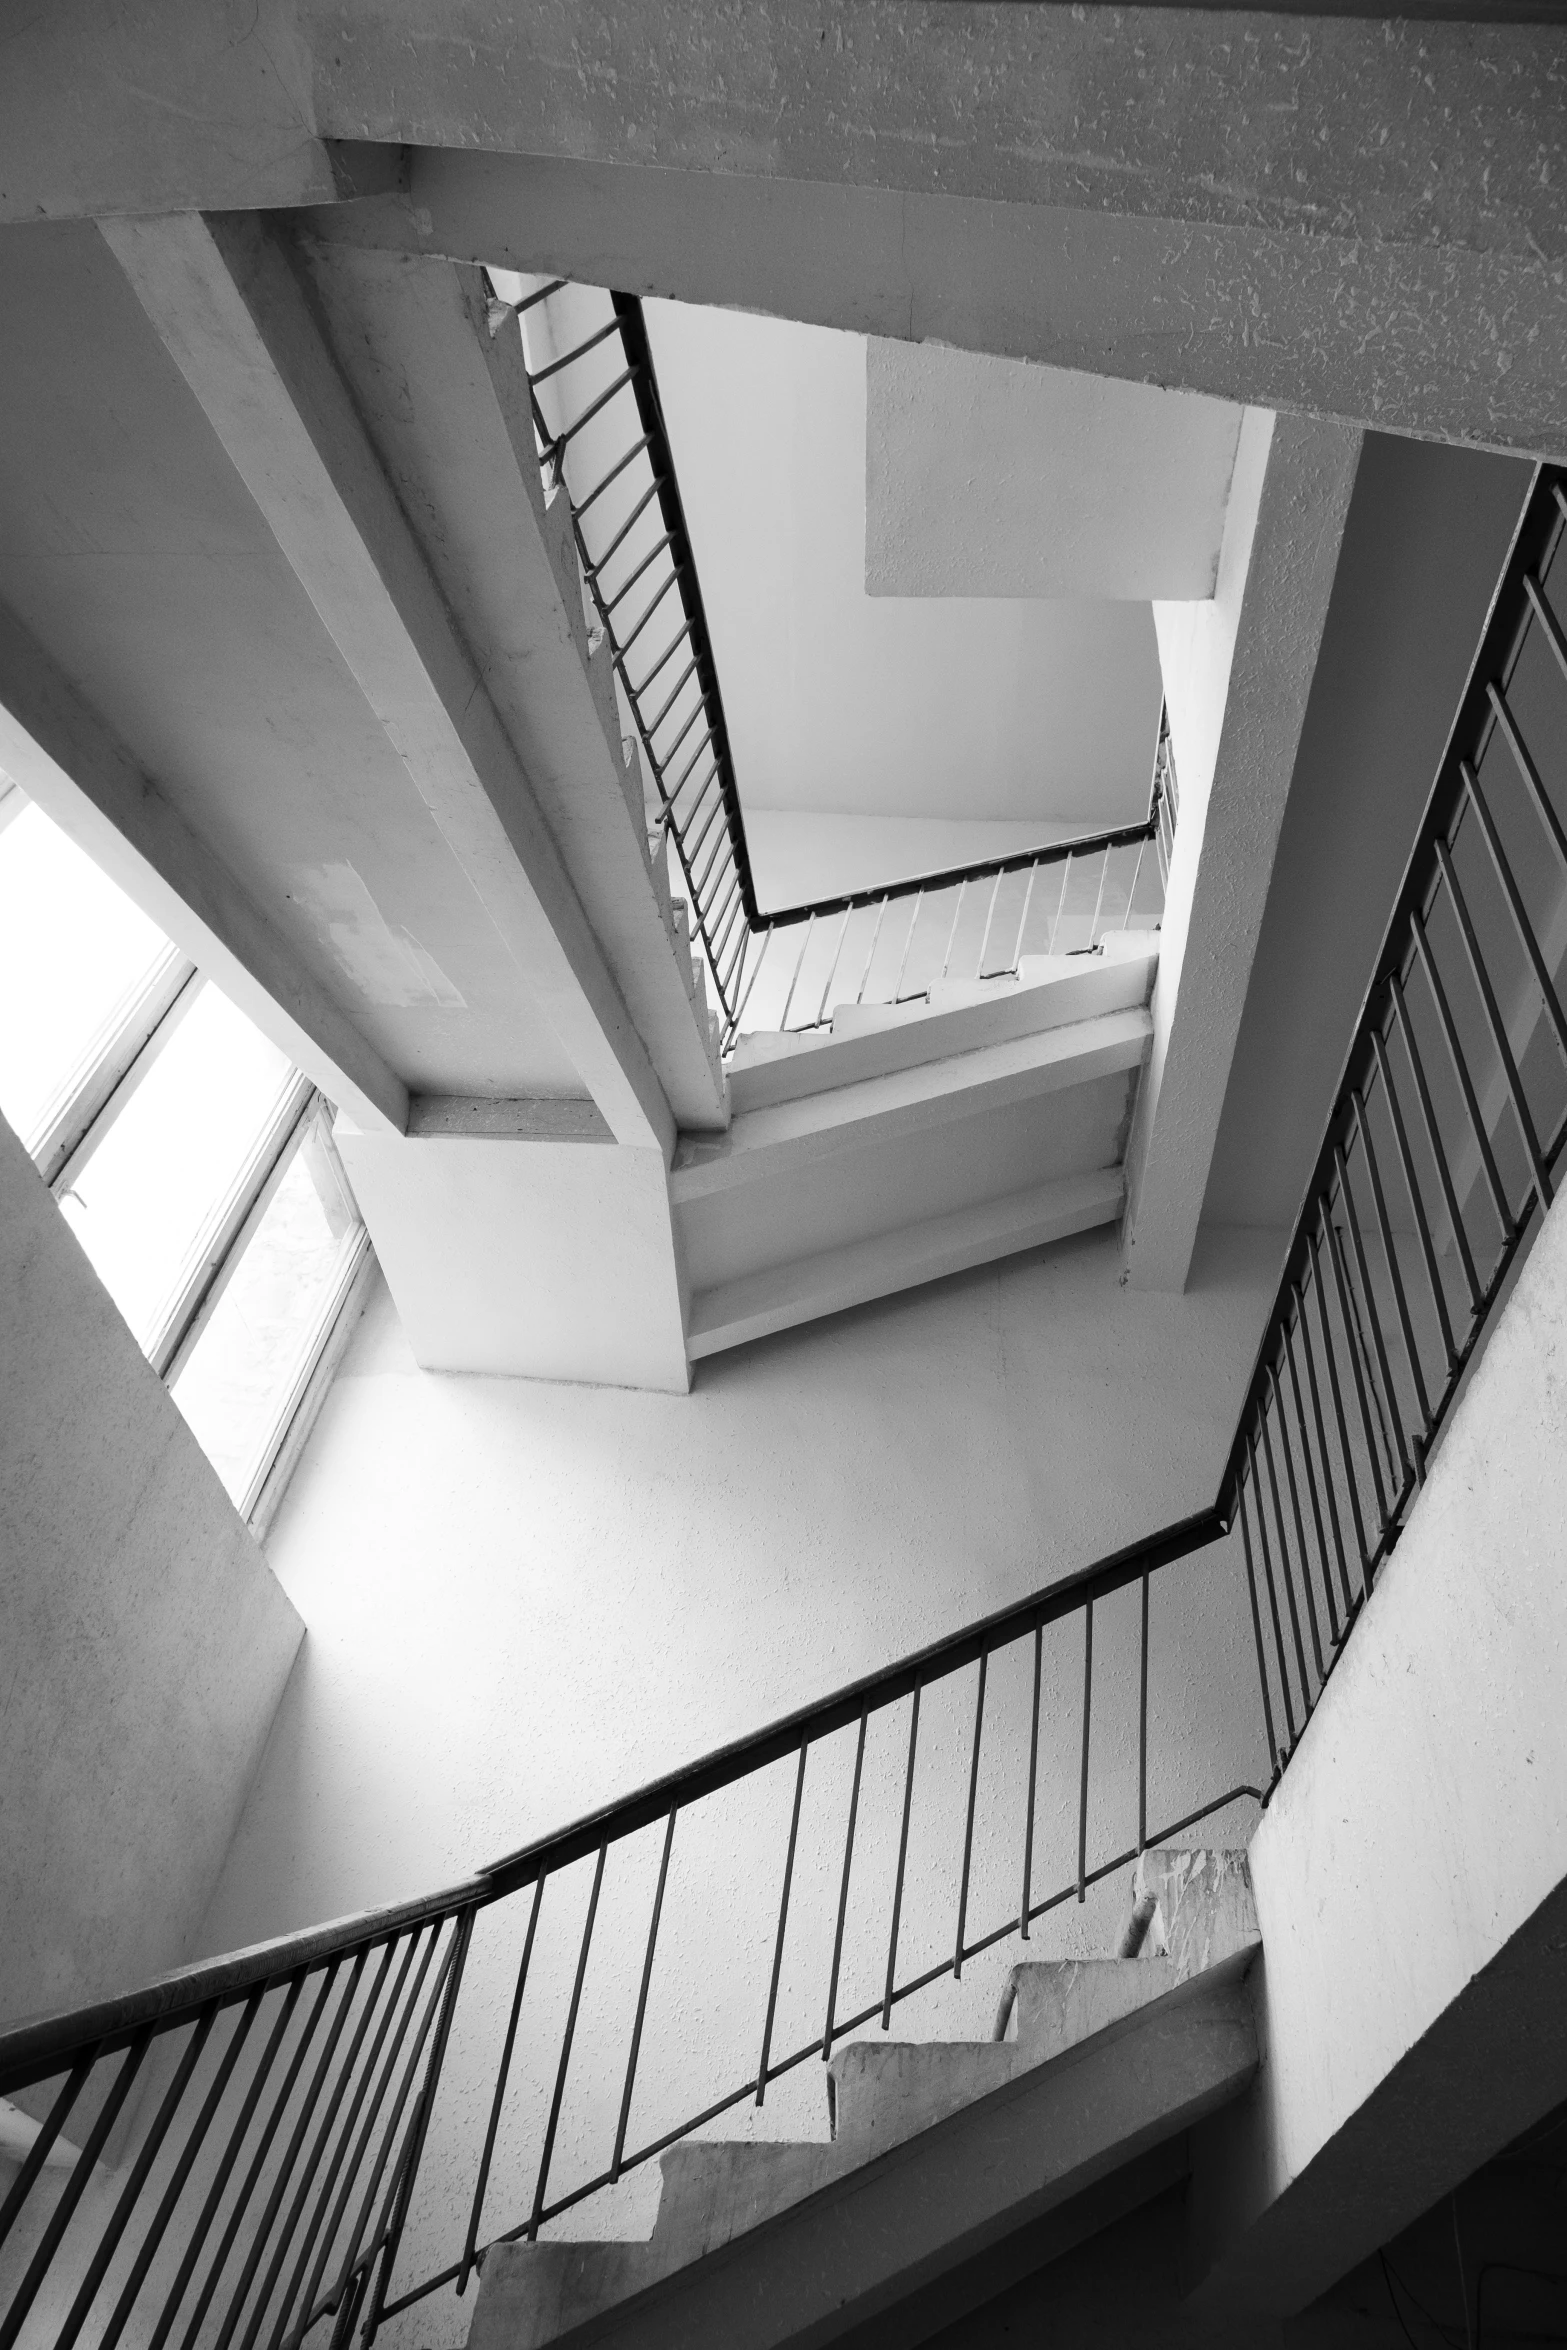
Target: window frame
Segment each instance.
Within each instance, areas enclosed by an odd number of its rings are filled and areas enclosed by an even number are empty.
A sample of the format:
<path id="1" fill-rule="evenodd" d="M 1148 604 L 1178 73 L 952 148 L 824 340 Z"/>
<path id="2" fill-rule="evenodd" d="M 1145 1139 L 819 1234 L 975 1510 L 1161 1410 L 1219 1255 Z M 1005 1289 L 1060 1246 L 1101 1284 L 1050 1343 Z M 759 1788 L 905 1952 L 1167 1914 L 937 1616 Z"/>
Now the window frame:
<path id="1" fill-rule="evenodd" d="M 374 1246 L 331 1135 L 333 1105 L 309 1077 L 295 1066 L 283 1081 L 246 1158 L 194 1237 L 143 1355 L 167 1388 L 172 1389 L 213 1317 L 292 1162 L 313 1128 L 356 1219 L 334 1281 L 303 1337 L 290 1381 L 234 1507 L 260 1537 L 276 1508 L 287 1478 L 277 1474 L 286 1453 L 289 1474 L 326 1387 L 321 1368 L 345 1344 L 352 1303 L 366 1296 Z M 122 1007 L 104 1026 L 45 1106 L 44 1123 L 23 1140 L 35 1167 L 57 1202 L 90 1163 L 208 983 L 196 964 L 170 941 Z M 19 785 L 0 769 L 0 833 L 32 803 Z"/>

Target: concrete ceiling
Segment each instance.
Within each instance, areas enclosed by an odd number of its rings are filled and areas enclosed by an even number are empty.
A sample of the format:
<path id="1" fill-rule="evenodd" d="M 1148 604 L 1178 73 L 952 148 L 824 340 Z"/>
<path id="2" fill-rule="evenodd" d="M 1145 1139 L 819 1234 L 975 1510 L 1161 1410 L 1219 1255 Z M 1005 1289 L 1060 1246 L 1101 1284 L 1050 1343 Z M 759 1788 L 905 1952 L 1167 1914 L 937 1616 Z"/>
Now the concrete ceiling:
<path id="1" fill-rule="evenodd" d="M 952 819 L 1024 819 L 1091 830 L 1135 820 L 1146 812 L 1160 694 L 1152 615 L 1145 603 L 868 596 L 865 586 L 866 344 L 860 335 L 659 300 L 648 305 L 649 329 L 716 651 L 742 800 L 748 807 Z"/>

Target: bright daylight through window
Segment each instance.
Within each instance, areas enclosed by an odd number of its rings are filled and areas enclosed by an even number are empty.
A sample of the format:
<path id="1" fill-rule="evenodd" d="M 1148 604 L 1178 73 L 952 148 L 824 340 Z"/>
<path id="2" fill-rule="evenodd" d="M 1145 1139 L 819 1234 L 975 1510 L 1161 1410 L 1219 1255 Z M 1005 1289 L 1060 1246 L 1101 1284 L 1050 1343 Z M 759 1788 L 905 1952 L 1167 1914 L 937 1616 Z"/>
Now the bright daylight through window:
<path id="1" fill-rule="evenodd" d="M 255 1514 L 334 1327 L 368 1257 L 367 1236 L 330 1137 L 330 1109 L 317 1091 L 43 812 L 0 776 L 0 997 L 11 1015 L 0 1027 L 0 1111 L 21 1137 L 90 1259 L 244 1515 Z"/>

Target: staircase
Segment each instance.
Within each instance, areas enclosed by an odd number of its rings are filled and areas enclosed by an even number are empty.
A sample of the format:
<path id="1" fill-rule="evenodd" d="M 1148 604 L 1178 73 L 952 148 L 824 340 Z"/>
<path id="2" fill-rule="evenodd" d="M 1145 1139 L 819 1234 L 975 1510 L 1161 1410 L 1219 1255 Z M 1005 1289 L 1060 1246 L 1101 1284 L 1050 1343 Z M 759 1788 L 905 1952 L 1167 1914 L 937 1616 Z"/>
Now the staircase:
<path id="1" fill-rule="evenodd" d="M 1260 1943 L 1243 1853 L 1150 1849 L 1136 1864 L 1131 1919 L 1112 1958 L 1024 1963 L 1012 1968 L 993 2041 L 925 2044 L 875 2040 L 844 2045 L 826 2068 L 828 2137 L 824 2142 L 764 2143 L 687 2139 L 661 2156 L 662 2193 L 652 2236 L 641 2242 L 527 2241 L 495 2244 L 485 2262 L 468 2350 L 541 2350 L 551 2344 L 633 2344 L 645 2350 L 709 2340 L 764 2350 L 842 2339 L 917 2342 L 1176 2181 L 1184 2174 L 1186 2128 L 1242 2091 L 1257 2069 L 1256 2039 L 1243 1977 Z"/>

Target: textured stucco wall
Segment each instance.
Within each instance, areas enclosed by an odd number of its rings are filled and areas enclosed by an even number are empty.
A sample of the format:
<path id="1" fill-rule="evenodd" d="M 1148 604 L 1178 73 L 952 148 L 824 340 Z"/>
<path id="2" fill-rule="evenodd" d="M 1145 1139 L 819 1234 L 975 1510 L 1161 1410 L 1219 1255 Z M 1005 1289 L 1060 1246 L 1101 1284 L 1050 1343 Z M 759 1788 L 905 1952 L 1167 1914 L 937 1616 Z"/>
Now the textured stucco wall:
<path id="1" fill-rule="evenodd" d="M 1427 1482 L 1250 1849 L 1265 1956 L 1258 2003 L 1265 2065 L 1248 2103 L 1215 2128 L 1199 2174 L 1198 2218 L 1214 2303 L 1294 2310 L 1396 2233 L 1567 2096 L 1567 1718 L 1561 1700 L 1567 1661 L 1567 1207 L 1551 1210 L 1433 1460 Z"/>
<path id="2" fill-rule="evenodd" d="M 10 1129 L 0 1121 L 0 2017 L 9 2018 L 132 1986 L 188 1956 L 303 1632 L 299 1618 Z"/>

